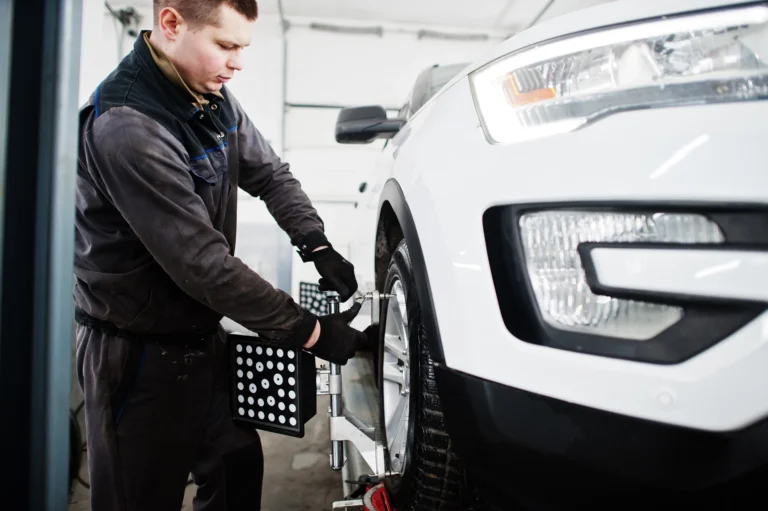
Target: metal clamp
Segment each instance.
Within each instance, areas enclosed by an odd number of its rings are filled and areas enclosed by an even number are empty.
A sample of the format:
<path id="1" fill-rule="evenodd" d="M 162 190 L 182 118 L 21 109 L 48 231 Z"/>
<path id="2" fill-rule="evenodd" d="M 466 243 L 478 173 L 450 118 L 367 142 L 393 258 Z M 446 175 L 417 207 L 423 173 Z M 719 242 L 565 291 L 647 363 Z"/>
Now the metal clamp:
<path id="1" fill-rule="evenodd" d="M 316 378 L 317 392 L 318 396 L 326 395 L 330 395 L 330 371 L 326 365 L 321 365 L 317 370 Z"/>
<path id="2" fill-rule="evenodd" d="M 342 401 L 342 389 L 341 366 L 337 364 L 330 364 L 330 370 L 322 365 L 317 372 L 317 395 L 330 395 L 331 399 L 329 412 L 330 418 L 330 433 L 332 445 L 330 460 L 331 468 L 338 471 L 343 467 L 344 459 L 344 441 L 351 442 L 359 452 L 368 465 L 374 470 L 374 476 L 381 477 L 385 476 L 384 448 L 383 444 L 375 439 L 375 427 L 366 425 L 353 414 L 344 409 Z M 379 325 L 381 317 L 381 300 L 391 299 L 392 295 L 385 294 L 374 291 L 355 299 L 361 303 L 371 300 L 371 325 Z M 339 299 L 337 294 L 330 292 L 327 296 L 328 310 L 329 314 L 335 314 L 339 312 Z"/>
<path id="3" fill-rule="evenodd" d="M 380 324 L 381 316 L 381 300 L 388 300 L 394 297 L 394 295 L 386 294 L 375 290 L 357 298 L 356 299 L 357 302 L 362 303 L 369 300 L 371 301 L 371 325 L 375 326 Z"/>

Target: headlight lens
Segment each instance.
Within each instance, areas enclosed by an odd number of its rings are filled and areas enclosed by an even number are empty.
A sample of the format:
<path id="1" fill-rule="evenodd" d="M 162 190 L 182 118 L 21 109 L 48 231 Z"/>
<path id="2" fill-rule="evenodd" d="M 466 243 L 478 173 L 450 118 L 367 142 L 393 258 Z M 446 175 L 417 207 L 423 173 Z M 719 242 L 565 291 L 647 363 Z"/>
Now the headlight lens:
<path id="1" fill-rule="evenodd" d="M 718 225 L 701 215 L 689 214 L 635 214 L 568 211 L 547 211 L 522 215 L 519 221 L 527 271 L 540 312 L 545 322 L 556 328 L 578 332 L 640 341 L 652 338 L 671 326 L 683 317 L 682 308 L 595 295 L 588 286 L 577 248 L 581 242 L 614 242 L 621 243 L 642 242 L 691 244 L 696 243 L 724 243 L 724 236 Z"/>
<path id="2" fill-rule="evenodd" d="M 601 116 L 631 109 L 758 99 L 768 97 L 768 68 L 764 59 L 768 52 L 768 7 L 759 6 L 687 16 L 599 31 L 564 39 L 502 58 L 474 72 L 471 76 L 472 90 L 486 136 L 495 143 L 511 143 L 573 130 Z"/>

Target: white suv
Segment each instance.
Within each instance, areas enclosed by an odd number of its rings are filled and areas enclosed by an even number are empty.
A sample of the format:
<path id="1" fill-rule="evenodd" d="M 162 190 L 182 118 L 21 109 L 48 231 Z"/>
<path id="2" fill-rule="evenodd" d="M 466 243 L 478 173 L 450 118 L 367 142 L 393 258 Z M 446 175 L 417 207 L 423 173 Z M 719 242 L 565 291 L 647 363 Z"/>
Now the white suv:
<path id="1" fill-rule="evenodd" d="M 335 137 L 343 144 L 388 139 L 359 208 L 362 226 L 353 260 L 362 281 L 392 295 L 383 321 L 379 369 L 380 414 L 391 469 L 402 474 L 388 482 L 400 509 L 466 509 L 476 487 L 491 506 L 510 510 L 509 498 L 571 506 L 577 497 L 631 489 L 655 500 L 654 491 L 721 491 L 720 483 L 743 484 L 768 465 L 768 152 L 768 41 L 768 5 L 730 0 L 626 0 L 583 10 L 540 24 L 509 39 L 481 61 L 459 68 L 426 70 L 401 117 L 389 120 L 381 107 L 348 108 L 339 115 Z M 437 92 L 429 88 L 446 80 L 443 71 L 453 77 Z"/>

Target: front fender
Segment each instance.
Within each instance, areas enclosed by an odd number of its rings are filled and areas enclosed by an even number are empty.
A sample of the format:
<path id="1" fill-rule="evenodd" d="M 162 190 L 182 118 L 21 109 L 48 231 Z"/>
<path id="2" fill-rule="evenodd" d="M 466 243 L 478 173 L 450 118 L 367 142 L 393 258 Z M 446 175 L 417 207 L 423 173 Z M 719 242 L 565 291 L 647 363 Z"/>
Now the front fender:
<path id="1" fill-rule="evenodd" d="M 377 224 L 380 228 L 388 222 L 386 215 L 393 214 L 405 240 L 411 257 L 412 269 L 416 286 L 416 290 L 422 312 L 422 319 L 427 335 L 426 343 L 431 357 L 435 362 L 444 363 L 445 359 L 442 344 L 426 262 L 414 220 L 410 209 L 407 203 L 402 189 L 396 179 L 389 179 L 385 184 L 381 193 L 378 210 L 379 214 Z M 387 250 L 387 259 L 384 264 L 388 264 L 391 250 Z M 378 260 L 379 248 L 377 244 L 377 264 Z"/>

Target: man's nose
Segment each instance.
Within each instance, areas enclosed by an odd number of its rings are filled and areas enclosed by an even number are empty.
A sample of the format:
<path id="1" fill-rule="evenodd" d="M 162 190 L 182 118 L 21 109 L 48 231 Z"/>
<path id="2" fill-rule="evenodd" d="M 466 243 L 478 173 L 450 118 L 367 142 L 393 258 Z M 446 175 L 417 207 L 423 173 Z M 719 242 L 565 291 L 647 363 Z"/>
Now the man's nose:
<path id="1" fill-rule="evenodd" d="M 237 71 L 242 71 L 243 67 L 241 55 L 238 51 L 235 55 L 231 56 L 228 62 L 228 67 Z"/>

